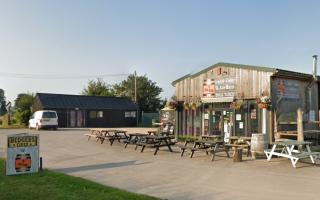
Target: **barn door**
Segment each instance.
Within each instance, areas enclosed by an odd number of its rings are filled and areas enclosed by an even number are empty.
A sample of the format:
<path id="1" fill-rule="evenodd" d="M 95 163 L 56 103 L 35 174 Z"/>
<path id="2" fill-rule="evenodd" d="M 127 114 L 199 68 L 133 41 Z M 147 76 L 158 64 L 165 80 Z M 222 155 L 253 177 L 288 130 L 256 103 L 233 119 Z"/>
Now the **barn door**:
<path id="1" fill-rule="evenodd" d="M 77 121 L 76 126 L 79 127 L 84 127 L 84 116 L 83 111 L 78 110 L 77 113 Z"/>
<path id="2" fill-rule="evenodd" d="M 76 111 L 72 110 L 71 112 L 70 110 L 70 127 L 76 127 Z"/>

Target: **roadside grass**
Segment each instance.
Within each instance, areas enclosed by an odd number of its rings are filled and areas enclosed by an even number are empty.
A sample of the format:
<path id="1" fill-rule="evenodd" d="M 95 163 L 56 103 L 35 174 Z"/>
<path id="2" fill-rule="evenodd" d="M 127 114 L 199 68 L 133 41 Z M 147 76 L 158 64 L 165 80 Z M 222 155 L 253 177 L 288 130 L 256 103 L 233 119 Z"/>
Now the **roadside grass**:
<path id="1" fill-rule="evenodd" d="M 12 124 L 14 125 L 10 125 L 7 127 L 0 126 L 0 129 L 25 129 L 29 127 L 24 125 Z"/>
<path id="2" fill-rule="evenodd" d="M 33 174 L 29 174 L 14 176 L 5 176 L 5 163 L 4 159 L 0 158 L 0 200 L 43 200 L 41 199 L 49 200 L 89 200 L 129 200 L 155 200 L 159 198 L 150 197 L 145 195 L 136 194 L 118 189 L 106 186 L 80 178 L 69 176 L 64 174 L 46 170 Z"/>

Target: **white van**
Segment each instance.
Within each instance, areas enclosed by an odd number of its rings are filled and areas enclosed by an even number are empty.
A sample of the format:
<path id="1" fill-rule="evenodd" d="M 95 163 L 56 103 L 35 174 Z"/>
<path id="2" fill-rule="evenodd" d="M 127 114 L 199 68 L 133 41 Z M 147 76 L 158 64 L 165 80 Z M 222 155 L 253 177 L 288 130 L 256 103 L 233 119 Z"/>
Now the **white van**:
<path id="1" fill-rule="evenodd" d="M 58 127 L 58 117 L 56 111 L 48 110 L 39 110 L 41 111 L 36 111 L 31 117 L 29 121 L 29 129 L 34 128 L 37 130 L 41 129 L 42 128 L 53 128 L 55 131 Z"/>

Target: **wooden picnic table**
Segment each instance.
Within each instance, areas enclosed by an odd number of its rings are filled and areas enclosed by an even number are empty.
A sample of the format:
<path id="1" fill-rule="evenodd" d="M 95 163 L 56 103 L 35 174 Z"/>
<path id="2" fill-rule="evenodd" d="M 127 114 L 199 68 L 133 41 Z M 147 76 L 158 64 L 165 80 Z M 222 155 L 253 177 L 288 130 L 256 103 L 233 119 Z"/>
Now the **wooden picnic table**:
<path id="1" fill-rule="evenodd" d="M 138 133 L 129 133 L 128 136 L 127 140 L 124 140 L 125 145 L 125 149 L 129 143 L 130 144 L 136 145 L 137 143 L 137 142 L 141 141 L 141 138 L 146 136 L 148 134 Z"/>
<path id="2" fill-rule="evenodd" d="M 111 147 L 115 140 L 119 140 L 117 141 L 119 142 L 128 138 L 126 131 L 122 130 L 115 129 L 97 128 L 93 129 L 90 129 L 91 133 L 86 135 L 89 137 L 88 140 L 93 136 L 97 138 L 97 142 L 98 141 L 100 140 L 101 144 L 106 140 L 109 140 Z"/>
<path id="3" fill-rule="evenodd" d="M 242 155 L 239 155 L 239 153 L 242 154 L 242 150 L 240 151 L 239 149 L 246 149 L 247 155 L 248 158 L 251 153 L 251 137 L 241 136 L 231 136 L 226 139 L 229 139 L 229 143 L 225 144 L 226 147 L 230 149 L 231 147 L 234 151 L 233 152 L 233 156 L 234 160 L 238 160 L 238 159 L 235 158 L 237 157 L 241 158 L 242 161 Z"/>
<path id="4" fill-rule="evenodd" d="M 182 147 L 181 148 L 181 157 L 182 157 L 187 149 L 188 149 L 191 151 L 190 158 L 192 158 L 194 154 L 195 151 L 204 151 L 208 156 L 209 152 L 210 152 L 212 156 L 211 160 L 214 161 L 215 156 L 217 152 L 223 151 L 226 152 L 228 158 L 229 156 L 228 149 L 225 148 L 224 143 L 222 140 L 218 141 L 200 140 L 197 140 L 193 141 L 193 146 L 191 147 L 186 146 L 188 145 L 189 141 L 186 141 L 185 145 Z"/>
<path id="5" fill-rule="evenodd" d="M 171 146 L 175 144 L 175 142 L 171 142 L 172 137 L 166 136 L 165 136 L 147 135 L 143 137 L 142 136 L 141 141 L 136 142 L 136 149 L 138 146 L 142 146 L 141 152 L 143 152 L 145 148 L 145 147 L 156 148 L 154 154 L 155 155 L 156 155 L 160 147 L 162 147 L 166 146 L 170 152 L 173 152 Z"/>
<path id="6" fill-rule="evenodd" d="M 296 165 L 299 160 L 305 158 L 310 158 L 311 162 L 315 165 L 315 157 L 319 156 L 320 152 L 312 152 L 309 145 L 313 143 L 305 141 L 289 140 L 279 140 L 281 141 L 276 141 L 272 143 L 272 149 L 268 149 L 264 151 L 267 157 L 267 160 L 270 161 L 273 155 L 274 156 L 275 155 L 279 157 L 284 157 L 290 159 L 293 167 L 296 168 Z M 281 150 L 281 152 L 277 152 L 277 148 Z M 297 147 L 297 149 L 294 148 Z"/>
<path id="7" fill-rule="evenodd" d="M 96 138 L 98 142 L 99 138 L 98 137 L 100 134 L 100 129 L 99 129 L 93 128 L 95 129 L 91 129 L 88 131 L 90 132 L 83 135 L 88 136 L 88 141 L 92 138 L 90 137 Z"/>

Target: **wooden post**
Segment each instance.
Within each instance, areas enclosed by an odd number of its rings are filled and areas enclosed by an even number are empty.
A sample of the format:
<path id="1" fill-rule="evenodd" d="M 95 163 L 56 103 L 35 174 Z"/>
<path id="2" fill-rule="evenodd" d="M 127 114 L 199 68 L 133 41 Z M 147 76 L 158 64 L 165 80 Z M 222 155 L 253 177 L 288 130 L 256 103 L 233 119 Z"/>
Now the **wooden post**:
<path id="1" fill-rule="evenodd" d="M 236 148 L 234 149 L 233 162 L 242 162 L 242 148 Z"/>
<path id="2" fill-rule="evenodd" d="M 275 137 L 274 136 L 275 140 L 277 138 L 278 140 L 278 133 L 277 135 L 278 129 L 277 128 L 278 124 L 277 121 L 277 117 L 276 113 L 278 112 L 274 111 L 273 114 L 273 133 Z"/>
<path id="3" fill-rule="evenodd" d="M 274 141 L 274 126 L 273 122 L 274 124 L 274 118 L 273 120 L 274 114 L 273 115 L 274 111 L 272 109 L 269 113 L 269 120 L 270 118 L 269 123 L 269 134 L 270 132 L 269 137 L 269 144 Z"/>
<path id="4" fill-rule="evenodd" d="M 304 141 L 303 125 L 303 112 L 301 108 L 298 108 L 297 113 L 297 140 L 300 141 Z"/>

